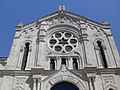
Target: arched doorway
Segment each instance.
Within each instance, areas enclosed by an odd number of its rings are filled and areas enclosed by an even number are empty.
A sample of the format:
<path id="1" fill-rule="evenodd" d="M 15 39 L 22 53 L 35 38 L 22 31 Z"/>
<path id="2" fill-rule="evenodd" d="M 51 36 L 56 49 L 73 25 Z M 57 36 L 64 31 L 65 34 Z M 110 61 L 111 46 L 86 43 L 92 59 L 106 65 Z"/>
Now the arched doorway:
<path id="1" fill-rule="evenodd" d="M 76 86 L 68 82 L 62 82 L 60 83 L 59 83 L 52 87 L 51 90 L 79 90 Z"/>

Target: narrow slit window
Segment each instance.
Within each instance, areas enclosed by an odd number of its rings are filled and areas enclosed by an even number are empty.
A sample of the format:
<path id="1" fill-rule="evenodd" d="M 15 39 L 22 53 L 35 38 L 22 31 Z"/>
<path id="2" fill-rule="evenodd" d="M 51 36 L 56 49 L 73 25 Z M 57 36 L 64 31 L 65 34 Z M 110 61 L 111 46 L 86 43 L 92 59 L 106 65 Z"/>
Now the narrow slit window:
<path id="1" fill-rule="evenodd" d="M 108 67 L 105 55 L 104 50 L 102 46 L 102 42 L 101 41 L 97 41 L 97 42 L 99 49 L 100 55 L 102 62 L 103 67 L 106 68 Z"/>
<path id="2" fill-rule="evenodd" d="M 73 58 L 73 69 L 78 69 L 78 63 L 76 58 Z"/>
<path id="3" fill-rule="evenodd" d="M 64 65 L 66 65 L 66 59 L 64 58 L 61 59 L 61 64 Z"/>
<path id="4" fill-rule="evenodd" d="M 24 70 L 25 70 L 27 62 L 29 50 L 29 47 L 30 43 L 26 43 L 24 48 L 24 52 L 22 64 L 21 69 Z"/>
<path id="5" fill-rule="evenodd" d="M 50 59 L 50 70 L 55 70 L 55 59 Z"/>

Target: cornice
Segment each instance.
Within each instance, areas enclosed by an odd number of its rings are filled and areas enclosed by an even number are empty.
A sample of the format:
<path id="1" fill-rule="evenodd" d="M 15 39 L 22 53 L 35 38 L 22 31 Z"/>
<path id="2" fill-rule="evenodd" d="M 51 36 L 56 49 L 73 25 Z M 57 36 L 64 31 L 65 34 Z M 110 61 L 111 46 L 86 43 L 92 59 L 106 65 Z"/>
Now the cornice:
<path id="1" fill-rule="evenodd" d="M 0 76 L 8 75 L 13 76 L 23 76 L 36 75 L 40 75 L 45 76 L 53 74 L 59 71 L 57 70 L 45 70 L 42 68 L 33 68 L 30 70 L 24 70 L 26 71 L 18 70 L 0 70 Z M 81 74 L 86 74 L 84 73 L 89 74 L 91 74 L 92 73 L 96 75 L 105 74 L 113 74 L 120 75 L 120 68 L 108 68 L 104 69 L 106 68 L 98 69 L 95 67 L 88 67 L 84 69 L 75 70 L 71 70 L 69 71 L 75 72 Z"/>
<path id="2" fill-rule="evenodd" d="M 101 68 L 103 69 L 98 69 L 97 72 L 97 74 L 119 74 L 120 76 L 120 68 Z"/>

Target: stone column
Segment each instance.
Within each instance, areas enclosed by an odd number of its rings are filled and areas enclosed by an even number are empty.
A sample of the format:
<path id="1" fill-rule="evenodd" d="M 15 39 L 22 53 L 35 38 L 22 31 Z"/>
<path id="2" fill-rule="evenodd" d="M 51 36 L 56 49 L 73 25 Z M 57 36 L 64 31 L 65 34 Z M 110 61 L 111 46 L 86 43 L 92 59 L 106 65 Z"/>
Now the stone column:
<path id="1" fill-rule="evenodd" d="M 28 54 L 28 56 L 26 66 L 26 71 L 28 69 L 29 70 L 31 58 L 31 52 L 32 48 L 31 47 L 31 42 L 30 44 Z"/>
<path id="2" fill-rule="evenodd" d="M 80 63 L 77 57 L 77 61 L 78 69 L 80 69 Z"/>
<path id="3" fill-rule="evenodd" d="M 91 90 L 95 90 L 94 82 L 95 78 L 96 77 L 89 77 L 89 89 Z"/>
<path id="4" fill-rule="evenodd" d="M 34 78 L 34 81 L 33 90 L 41 90 L 41 78 Z"/>
<path id="5" fill-rule="evenodd" d="M 56 57 L 54 61 L 55 63 L 55 70 L 57 70 L 57 61 Z"/>
<path id="6" fill-rule="evenodd" d="M 105 46 L 103 46 L 104 51 L 107 64 L 108 67 L 111 66 L 110 59 L 107 51 Z"/>
<path id="7" fill-rule="evenodd" d="M 57 59 L 57 63 L 56 66 L 57 64 L 56 68 L 57 70 L 60 69 L 61 63 L 60 57 L 55 58 Z"/>
<path id="8" fill-rule="evenodd" d="M 73 62 L 71 57 L 68 58 L 69 64 L 69 69 L 73 69 Z"/>
<path id="9" fill-rule="evenodd" d="M 95 84 L 94 84 L 96 76 L 97 67 L 86 67 L 85 70 L 87 74 L 89 87 L 89 90 L 95 90 Z"/>
<path id="10" fill-rule="evenodd" d="M 41 78 L 38 78 L 38 89 L 36 90 L 41 90 Z"/>
<path id="11" fill-rule="evenodd" d="M 32 79 L 34 80 L 33 90 L 37 90 L 37 78 Z"/>

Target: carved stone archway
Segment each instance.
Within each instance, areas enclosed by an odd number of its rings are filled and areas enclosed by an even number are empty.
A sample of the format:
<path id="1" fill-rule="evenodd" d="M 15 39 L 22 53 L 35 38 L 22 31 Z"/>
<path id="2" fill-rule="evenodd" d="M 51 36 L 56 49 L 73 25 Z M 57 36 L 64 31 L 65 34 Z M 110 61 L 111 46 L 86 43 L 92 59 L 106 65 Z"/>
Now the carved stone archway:
<path id="1" fill-rule="evenodd" d="M 67 82 L 72 84 L 76 86 L 78 89 L 79 90 L 86 90 L 85 86 L 79 78 L 76 78 L 72 76 L 68 75 L 61 75 L 50 79 L 48 83 L 46 83 L 45 88 L 48 90 L 52 90 L 50 89 L 59 83 L 63 82 Z"/>
<path id="2" fill-rule="evenodd" d="M 79 90 L 79 88 L 75 85 L 71 84 L 73 83 L 65 82 L 62 82 L 58 83 L 51 88 L 50 90 Z"/>

